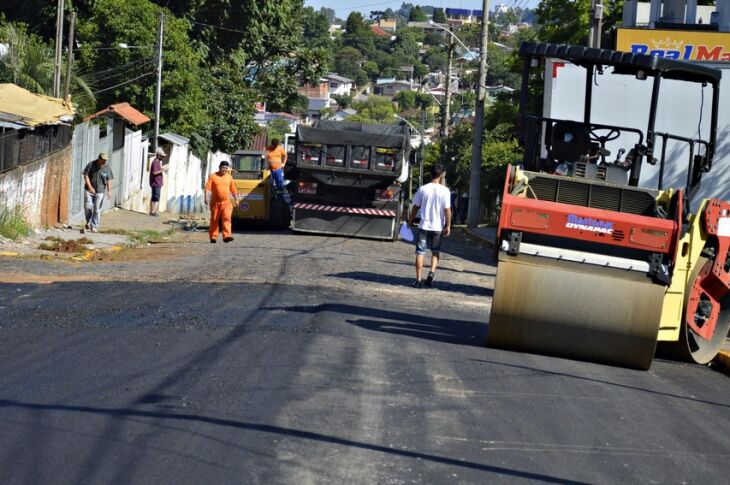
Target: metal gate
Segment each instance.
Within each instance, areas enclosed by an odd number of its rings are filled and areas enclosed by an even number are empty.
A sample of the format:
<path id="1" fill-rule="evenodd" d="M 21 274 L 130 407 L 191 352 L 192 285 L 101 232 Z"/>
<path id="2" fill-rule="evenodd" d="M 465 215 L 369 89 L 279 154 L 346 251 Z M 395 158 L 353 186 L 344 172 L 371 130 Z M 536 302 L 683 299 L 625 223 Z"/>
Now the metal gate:
<path id="1" fill-rule="evenodd" d="M 69 196 L 69 222 L 74 223 L 84 219 L 84 186 L 82 172 L 86 165 L 97 157 L 100 151 L 99 134 L 99 126 L 88 123 L 79 124 L 74 127 L 73 140 L 71 176 Z"/>

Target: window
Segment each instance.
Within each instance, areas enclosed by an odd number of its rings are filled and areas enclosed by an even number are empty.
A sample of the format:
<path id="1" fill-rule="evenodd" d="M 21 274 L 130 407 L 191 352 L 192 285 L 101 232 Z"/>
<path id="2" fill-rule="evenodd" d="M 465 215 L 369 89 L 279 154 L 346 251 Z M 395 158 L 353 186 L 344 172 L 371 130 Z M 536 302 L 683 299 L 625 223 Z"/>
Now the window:
<path id="1" fill-rule="evenodd" d="M 322 152 L 322 145 L 318 144 L 308 143 L 300 143 L 298 146 L 299 160 L 302 164 L 309 165 L 320 165 L 320 156 Z"/>
<path id="2" fill-rule="evenodd" d="M 232 157 L 232 169 L 238 172 L 243 171 L 260 171 L 262 168 L 262 154 L 258 153 L 252 153 L 248 154 L 234 154 Z"/>
<path id="3" fill-rule="evenodd" d="M 371 148 L 363 146 L 351 146 L 351 168 L 363 169 L 367 170 L 369 168 L 370 164 Z"/>
<path id="4" fill-rule="evenodd" d="M 393 171 L 396 165 L 397 159 L 399 153 L 399 149 L 395 148 L 376 148 L 375 152 L 374 163 L 374 167 L 376 170 L 387 171 Z"/>
<path id="5" fill-rule="evenodd" d="M 330 82 L 329 86 L 331 87 L 329 88 L 335 89 L 339 87 L 339 84 L 336 82 Z"/>
<path id="6" fill-rule="evenodd" d="M 346 152 L 346 145 L 326 145 L 325 161 L 325 165 L 333 167 L 344 167 L 344 163 Z"/>

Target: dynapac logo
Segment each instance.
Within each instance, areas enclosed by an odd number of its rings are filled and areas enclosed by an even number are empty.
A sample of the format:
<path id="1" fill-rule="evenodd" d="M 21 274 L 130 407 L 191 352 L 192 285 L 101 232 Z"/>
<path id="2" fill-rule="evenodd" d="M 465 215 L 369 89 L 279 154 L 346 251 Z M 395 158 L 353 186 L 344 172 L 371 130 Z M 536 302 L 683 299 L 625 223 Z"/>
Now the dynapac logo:
<path id="1" fill-rule="evenodd" d="M 630 43 L 631 52 L 635 54 L 646 54 L 669 59 L 705 61 L 730 61 L 730 50 L 726 50 L 726 46 L 720 45 L 686 43 L 680 40 L 673 40 L 668 37 L 664 39 L 651 39 L 651 43 Z"/>
<path id="2" fill-rule="evenodd" d="M 571 214 L 568 216 L 568 220 L 565 226 L 566 228 L 606 234 L 612 234 L 614 222 L 603 221 L 591 218 L 584 218 Z"/>

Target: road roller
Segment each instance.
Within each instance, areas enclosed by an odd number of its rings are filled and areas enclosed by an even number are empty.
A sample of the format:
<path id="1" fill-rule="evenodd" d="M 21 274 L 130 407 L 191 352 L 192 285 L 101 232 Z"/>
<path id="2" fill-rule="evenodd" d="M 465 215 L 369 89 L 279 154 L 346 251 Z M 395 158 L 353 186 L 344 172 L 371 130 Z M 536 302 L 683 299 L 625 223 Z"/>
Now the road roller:
<path id="1" fill-rule="evenodd" d="M 519 50 L 524 59 L 520 105 L 520 136 L 525 155 L 521 164 L 507 166 L 494 254 L 498 265 L 487 335 L 487 346 L 639 369 L 649 369 L 655 354 L 705 365 L 717 355 L 730 329 L 730 203 L 719 199 L 694 200 L 701 181 L 711 170 L 716 147 L 721 71 L 700 64 L 605 49 L 538 43 L 524 43 Z M 527 115 L 529 79 L 532 70 L 548 58 L 572 63 L 586 69 L 585 92 L 576 94 L 585 105 L 582 121 Z M 650 96 L 648 124 L 640 127 L 602 124 L 592 121 L 591 105 L 598 76 L 605 71 L 646 82 Z M 662 82 L 698 83 L 708 91 L 709 129 L 698 130 L 696 138 L 658 131 L 655 126 Z M 678 187 L 664 187 L 665 161 L 687 164 Z M 651 186 L 640 182 L 642 167 L 648 165 L 659 165 L 652 168 Z"/>

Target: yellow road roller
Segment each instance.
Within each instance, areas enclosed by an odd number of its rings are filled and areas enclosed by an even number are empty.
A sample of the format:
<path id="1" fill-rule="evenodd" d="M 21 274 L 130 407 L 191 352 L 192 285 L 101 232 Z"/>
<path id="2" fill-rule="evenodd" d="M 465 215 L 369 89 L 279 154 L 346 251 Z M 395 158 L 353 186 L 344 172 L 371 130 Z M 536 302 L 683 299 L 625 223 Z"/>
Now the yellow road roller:
<path id="1" fill-rule="evenodd" d="M 238 194 L 238 199 L 233 211 L 232 218 L 235 225 L 264 226 L 276 229 L 288 229 L 291 219 L 288 198 L 288 194 L 276 192 L 265 158 L 266 152 L 257 150 L 237 150 L 232 157 L 232 173 Z"/>
<path id="2" fill-rule="evenodd" d="M 525 154 L 522 164 L 509 166 L 503 191 L 495 250 L 498 266 L 487 336 L 489 347 L 549 355 L 648 370 L 656 353 L 701 364 L 709 363 L 719 351 L 730 329 L 730 203 L 717 199 L 693 200 L 702 179 L 711 169 L 716 146 L 721 72 L 706 66 L 663 58 L 595 48 L 527 42 L 519 50 L 524 59 L 520 113 L 521 139 Z M 573 63 L 586 69 L 583 120 L 566 120 L 526 114 L 530 72 L 547 58 Z M 631 76 L 646 83 L 651 97 L 647 124 L 643 127 L 601 124 L 593 121 L 591 105 L 599 75 L 610 71 L 611 75 Z M 661 132 L 655 128 L 662 81 L 696 83 L 711 92 L 708 100 L 709 124 L 705 139 Z M 687 153 L 686 181 L 682 187 L 664 187 L 665 162 Z M 652 188 L 639 183 L 644 164 L 655 165 Z M 614 159 L 610 151 L 620 146 Z"/>

